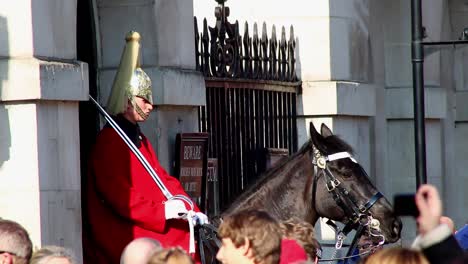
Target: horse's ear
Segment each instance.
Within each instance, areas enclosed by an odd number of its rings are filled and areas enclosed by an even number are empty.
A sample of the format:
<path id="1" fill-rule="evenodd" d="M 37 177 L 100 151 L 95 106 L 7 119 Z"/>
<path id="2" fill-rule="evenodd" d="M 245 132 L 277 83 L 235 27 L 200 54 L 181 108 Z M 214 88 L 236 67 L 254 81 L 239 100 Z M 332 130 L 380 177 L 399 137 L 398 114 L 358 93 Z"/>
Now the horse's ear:
<path id="1" fill-rule="evenodd" d="M 310 126 L 309 131 L 310 131 L 310 135 L 312 142 L 315 146 L 318 146 L 319 144 L 319 140 L 322 136 L 318 133 L 314 126 L 313 122 L 310 122 Z"/>
<path id="2" fill-rule="evenodd" d="M 322 144 L 324 144 L 323 140 L 324 138 L 315 128 L 315 127 L 311 121 L 310 123 L 310 132 L 311 140 L 314 146 L 322 153 L 326 153 L 326 147 Z"/>
<path id="3" fill-rule="evenodd" d="M 333 133 L 323 122 L 321 125 L 321 135 L 326 138 L 327 137 L 332 136 L 333 134 Z"/>

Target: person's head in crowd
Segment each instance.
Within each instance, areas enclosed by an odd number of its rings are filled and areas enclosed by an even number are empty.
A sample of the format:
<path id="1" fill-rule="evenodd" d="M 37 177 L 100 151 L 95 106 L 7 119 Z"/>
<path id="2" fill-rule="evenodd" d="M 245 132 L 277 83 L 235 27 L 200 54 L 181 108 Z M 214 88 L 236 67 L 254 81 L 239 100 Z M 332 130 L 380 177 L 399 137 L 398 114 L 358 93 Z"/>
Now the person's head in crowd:
<path id="1" fill-rule="evenodd" d="M 76 259 L 73 253 L 68 249 L 63 247 L 55 246 L 45 246 L 40 249 L 34 252 L 31 259 L 30 264 L 77 264 Z"/>
<path id="2" fill-rule="evenodd" d="M 218 233 L 222 240 L 222 245 L 217 254 L 217 259 L 223 263 L 231 264 L 234 263 L 241 264 L 245 263 L 264 264 L 278 264 L 281 251 L 281 240 L 282 236 L 278 222 L 267 213 L 262 211 L 252 210 L 245 210 L 226 216 L 223 220 L 219 228 Z"/>
<path id="3" fill-rule="evenodd" d="M 146 264 L 153 254 L 158 251 L 162 249 L 160 242 L 151 238 L 143 237 L 135 239 L 128 244 L 124 249 L 121 256 L 120 264 Z"/>
<path id="4" fill-rule="evenodd" d="M 147 264 L 192 264 L 194 263 L 191 257 L 182 249 L 178 247 L 173 247 L 175 248 L 171 248 L 163 249 L 154 253 L 151 257 Z"/>
<path id="5" fill-rule="evenodd" d="M 19 224 L 13 221 L 2 219 L 0 219 L 0 263 L 15 264 L 24 264 L 29 263 L 32 253 L 32 243 L 29 236 L 28 232 Z"/>
<path id="6" fill-rule="evenodd" d="M 315 236 L 314 230 L 313 226 L 309 223 L 304 221 L 297 218 L 290 218 L 290 219 L 280 222 L 280 225 L 282 233 L 285 238 L 292 239 L 298 242 L 306 252 L 308 256 L 311 260 L 316 261 L 321 257 L 321 247 Z"/>
<path id="7" fill-rule="evenodd" d="M 363 264 L 429 264 L 429 262 L 421 251 L 404 248 L 398 247 L 394 247 L 392 248 L 386 248 L 378 251 L 368 257 L 364 260 Z"/>

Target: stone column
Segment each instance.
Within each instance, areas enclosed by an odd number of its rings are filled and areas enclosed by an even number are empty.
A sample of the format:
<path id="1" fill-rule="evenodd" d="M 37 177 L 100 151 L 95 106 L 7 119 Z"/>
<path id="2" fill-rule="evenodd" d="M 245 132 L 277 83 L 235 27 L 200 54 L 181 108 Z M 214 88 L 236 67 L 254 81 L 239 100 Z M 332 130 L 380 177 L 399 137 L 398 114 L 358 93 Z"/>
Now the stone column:
<path id="1" fill-rule="evenodd" d="M 185 0 L 127 1 L 114 1 L 104 0 L 98 2 L 99 21 L 103 58 L 100 82 L 101 102 L 106 103 L 116 68 L 118 65 L 124 43 L 125 33 L 130 30 L 138 31 L 142 35 L 141 44 L 142 66 L 152 80 L 153 86 L 153 97 L 155 104 L 155 110 L 149 120 L 142 125 L 142 129 L 154 146 L 162 166 L 172 173 L 176 134 L 182 132 L 198 132 L 198 106 L 205 105 L 205 88 L 203 76 L 195 70 L 193 11 L 193 2 Z"/>
<path id="2" fill-rule="evenodd" d="M 72 248 L 81 263 L 81 214 L 78 101 L 87 100 L 88 88 L 88 72 L 87 65 L 76 60 L 76 1 L 35 1 L 21 0 L 12 4 L 6 2 L 0 5 L 0 163 L 0 177 L 2 181 L 0 188 L 0 214 L 2 218 L 15 220 L 27 229 L 35 247 L 39 248 L 43 245 L 57 245 Z"/>

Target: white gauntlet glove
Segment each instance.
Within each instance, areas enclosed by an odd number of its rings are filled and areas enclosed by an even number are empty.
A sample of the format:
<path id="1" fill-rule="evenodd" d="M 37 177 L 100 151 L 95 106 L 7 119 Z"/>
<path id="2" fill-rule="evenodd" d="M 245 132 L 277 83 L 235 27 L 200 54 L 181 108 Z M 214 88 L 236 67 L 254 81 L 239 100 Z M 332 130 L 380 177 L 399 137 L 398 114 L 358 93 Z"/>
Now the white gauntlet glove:
<path id="1" fill-rule="evenodd" d="M 209 222 L 208 217 L 204 214 L 200 212 L 196 212 L 194 218 L 193 216 L 193 221 L 194 225 L 198 224 L 202 225 L 210 223 Z"/>
<path id="2" fill-rule="evenodd" d="M 165 218 L 168 219 L 185 219 L 187 215 L 188 211 L 185 206 L 184 202 L 180 200 L 176 199 L 172 200 L 169 200 L 165 202 Z"/>

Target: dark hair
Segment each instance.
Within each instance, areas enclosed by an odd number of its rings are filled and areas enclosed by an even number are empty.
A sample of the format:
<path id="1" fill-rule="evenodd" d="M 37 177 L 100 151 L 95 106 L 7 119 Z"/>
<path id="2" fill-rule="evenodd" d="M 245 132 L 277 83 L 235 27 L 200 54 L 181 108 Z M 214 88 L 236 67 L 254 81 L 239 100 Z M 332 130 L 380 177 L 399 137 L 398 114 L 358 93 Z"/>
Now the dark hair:
<path id="1" fill-rule="evenodd" d="M 13 221 L 2 219 L 0 219 L 0 251 L 7 252 L 20 258 L 24 258 L 28 263 L 32 254 L 32 243 L 29 236 L 28 232 L 19 224 Z"/>
<path id="2" fill-rule="evenodd" d="M 269 214 L 263 211 L 251 210 L 245 210 L 229 215 L 223 219 L 223 221 L 219 228 L 219 234 L 221 238 L 229 238 L 236 247 L 242 246 L 248 240 L 252 250 L 254 259 L 259 263 L 278 263 L 281 250 L 281 237 L 282 237 L 279 225 L 276 220 L 272 218 Z"/>

